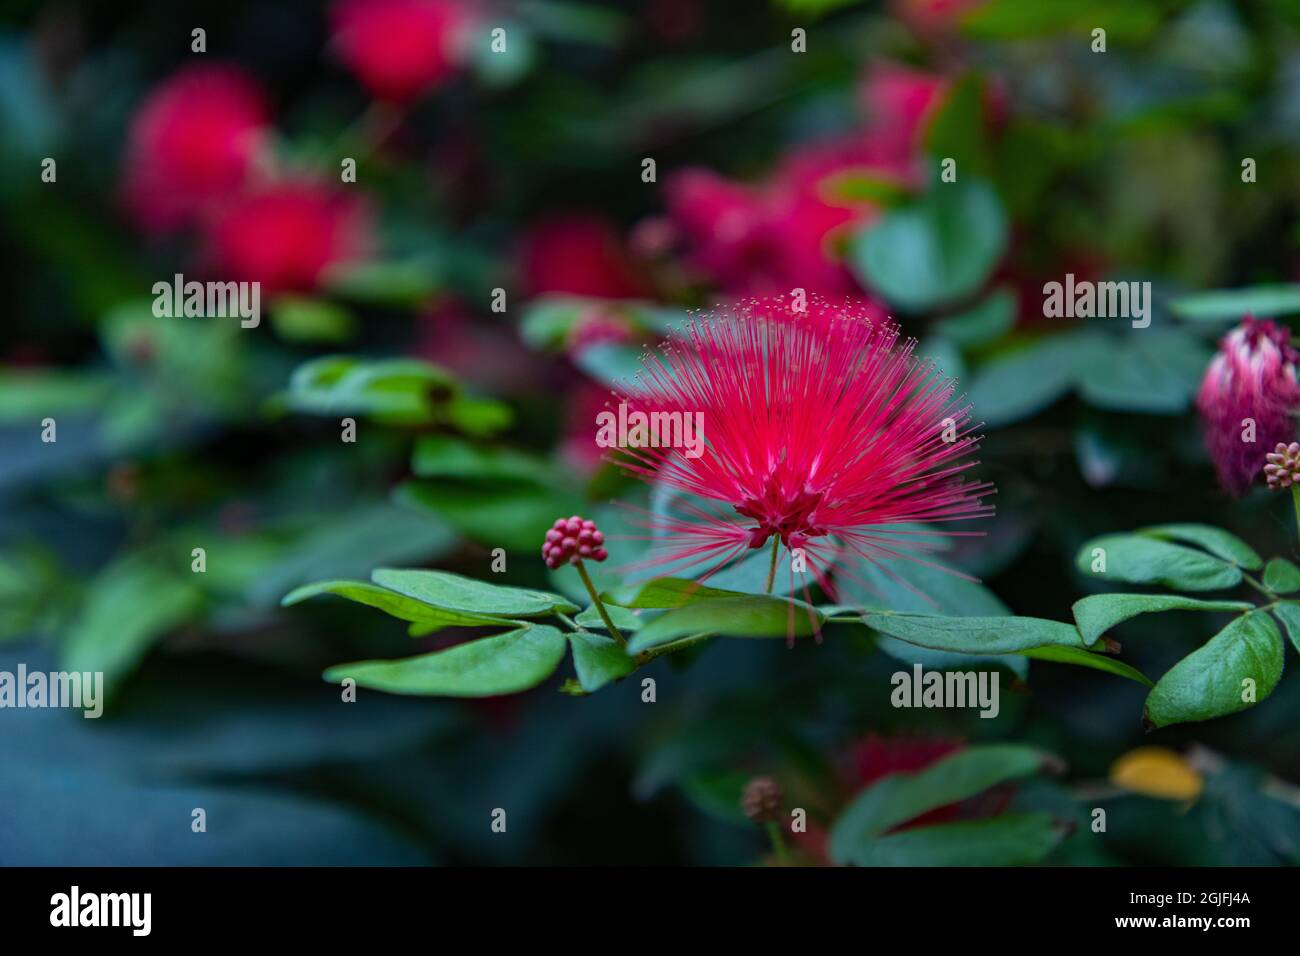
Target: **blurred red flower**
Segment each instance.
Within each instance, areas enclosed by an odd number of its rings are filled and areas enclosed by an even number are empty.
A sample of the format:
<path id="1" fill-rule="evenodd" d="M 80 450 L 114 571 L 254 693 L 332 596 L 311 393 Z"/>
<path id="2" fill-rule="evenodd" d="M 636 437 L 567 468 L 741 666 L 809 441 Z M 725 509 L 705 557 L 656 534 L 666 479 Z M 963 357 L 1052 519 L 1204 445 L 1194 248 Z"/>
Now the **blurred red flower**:
<path id="1" fill-rule="evenodd" d="M 327 267 L 363 258 L 371 247 L 370 214 L 363 200 L 315 182 L 299 181 L 270 185 L 247 193 L 223 209 L 209 224 L 207 251 L 210 266 L 221 278 L 262 282 L 264 292 L 309 291 L 316 286 Z"/>
<path id="2" fill-rule="evenodd" d="M 897 15 L 920 30 L 947 28 L 959 21 L 964 15 L 987 3 L 987 0 L 893 0 L 892 6 Z"/>
<path id="3" fill-rule="evenodd" d="M 921 171 L 917 162 L 927 125 L 948 87 L 943 78 L 888 64 L 870 71 L 861 95 L 872 120 L 866 132 L 808 144 L 787 154 L 767 180 L 753 185 L 740 184 L 706 169 L 690 168 L 673 175 L 666 183 L 668 217 L 683 242 L 689 262 L 719 287 L 730 293 L 766 295 L 800 288 L 826 296 L 853 294 L 861 289 L 844 265 L 840 244 L 854 227 L 872 219 L 879 211 L 872 203 L 835 197 L 827 192 L 828 179 L 840 173 L 863 170 L 901 185 L 916 184 Z"/>
<path id="4" fill-rule="evenodd" d="M 338 0 L 331 8 L 332 41 L 341 59 L 367 89 L 378 99 L 400 103 L 414 100 L 447 79 L 458 66 L 460 37 L 469 20 L 468 8 L 452 0 Z"/>
<path id="5" fill-rule="evenodd" d="M 859 94 L 868 114 L 872 134 L 887 161 L 905 165 L 911 162 L 922 145 L 930 123 L 948 91 L 948 81 L 943 77 L 891 63 L 883 63 L 870 70 Z"/>
<path id="6" fill-rule="evenodd" d="M 520 252 L 521 270 L 525 294 L 530 297 L 545 293 L 559 293 L 612 299 L 633 298 L 646 294 L 646 284 L 633 265 L 612 222 L 598 215 L 582 213 L 556 214 L 535 222 L 525 234 Z"/>
<path id="7" fill-rule="evenodd" d="M 131 121 L 126 144 L 122 196 L 127 212 L 140 227 L 152 232 L 169 232 L 188 225 L 245 185 L 252 173 L 257 153 L 265 146 L 269 116 L 262 93 L 253 78 L 235 66 L 207 65 L 185 68 L 169 77 L 149 94 Z"/>

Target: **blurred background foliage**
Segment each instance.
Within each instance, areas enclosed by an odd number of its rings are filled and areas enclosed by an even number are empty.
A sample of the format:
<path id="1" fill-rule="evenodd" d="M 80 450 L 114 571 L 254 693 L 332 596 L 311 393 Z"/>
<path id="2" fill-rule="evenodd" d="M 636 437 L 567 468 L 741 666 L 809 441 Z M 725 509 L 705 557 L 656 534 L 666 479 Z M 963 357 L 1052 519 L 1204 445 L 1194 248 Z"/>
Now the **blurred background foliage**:
<path id="1" fill-rule="evenodd" d="M 1109 771 L 1143 739 L 1140 686 L 1096 672 L 1020 660 L 998 719 L 888 705 L 899 644 L 828 632 L 825 643 L 716 642 L 688 661 L 655 662 L 656 704 L 630 681 L 575 699 L 551 683 L 516 698 L 463 702 L 362 695 L 346 707 L 319 673 L 340 660 L 406 655 L 413 647 L 401 624 L 340 602 L 278 607 L 294 586 L 402 563 L 487 576 L 493 547 L 508 550 L 506 582 L 575 591 L 536 557 L 551 520 L 578 511 L 616 522 L 608 501 L 646 499 L 597 459 L 592 424 L 605 392 L 684 311 L 730 296 L 806 290 L 876 302 L 967 388 L 986 427 L 980 476 L 996 483 L 998 516 L 946 559 L 984 579 L 982 588 L 931 582 L 948 612 L 1061 618 L 1088 587 L 1073 564 L 1078 545 L 1096 534 L 1166 521 L 1198 520 L 1232 529 L 1264 554 L 1295 554 L 1289 513 L 1262 490 L 1233 502 L 1216 487 L 1191 402 L 1217 338 L 1247 311 L 1283 319 L 1299 311 L 1300 5 L 1292 0 L 851 0 L 426 3 L 413 19 L 368 24 L 352 3 L 30 2 L 7 3 L 0 19 L 0 264 L 7 305 L 0 341 L 0 668 L 104 670 L 111 694 L 104 719 L 34 709 L 0 713 L 0 863 L 754 863 L 769 853 L 764 834 L 739 814 L 741 786 L 754 774 L 772 774 L 815 823 L 795 857 L 824 863 L 829 822 L 867 784 L 985 741 L 1027 742 L 1062 759 L 1065 773 L 998 784 L 997 806 L 1051 815 L 1060 836 L 1044 858 L 1070 863 L 1270 864 L 1300 859 L 1300 681 L 1288 674 L 1265 708 L 1158 732 L 1199 782 L 1173 794 Z M 1065 277 L 1152 281 L 1156 295 L 1150 329 L 1116 319 L 1044 319 L 1041 286 Z M 176 275 L 262 280 L 262 324 L 153 315 L 151 287 Z M 1164 615 L 1117 627 L 1127 661 L 1157 675 L 1214 632 L 1202 615 Z M 989 815 L 987 794 L 945 809 L 955 820 Z M 220 63 L 224 93 L 182 78 Z M 959 189 L 935 187 L 942 159 L 956 158 Z M 936 859 L 914 841 L 898 850 L 904 863 Z M 414 642 L 426 650 L 464 637 L 453 630 Z M 495 807 L 509 810 L 508 836 L 488 828 Z M 208 833 L 190 833 L 191 808 L 207 809 Z M 1108 810 L 1107 832 L 1092 832 L 1092 808 Z M 342 418 L 357 420 L 356 443 L 341 441 Z M 57 442 L 41 441 L 43 419 L 57 421 Z"/>

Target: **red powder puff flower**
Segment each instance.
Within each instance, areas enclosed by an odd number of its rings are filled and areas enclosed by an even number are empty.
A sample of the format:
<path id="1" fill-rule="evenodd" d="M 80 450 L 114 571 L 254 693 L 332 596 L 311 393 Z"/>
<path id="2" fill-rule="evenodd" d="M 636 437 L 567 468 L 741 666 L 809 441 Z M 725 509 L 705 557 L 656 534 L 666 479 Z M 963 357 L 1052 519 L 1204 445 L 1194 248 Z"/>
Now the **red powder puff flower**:
<path id="1" fill-rule="evenodd" d="M 414 100 L 442 82 L 456 69 L 460 36 L 470 18 L 461 3 L 445 0 L 338 0 L 331 9 L 333 42 L 341 59 L 367 89 L 378 99 L 401 103 Z"/>
<path id="2" fill-rule="evenodd" d="M 1233 496 L 1241 496 L 1264 467 L 1266 454 L 1278 444 L 1291 442 L 1297 432 L 1292 414 L 1300 405 L 1300 385 L 1297 381 L 1297 366 L 1300 354 L 1290 343 L 1290 331 L 1270 321 L 1247 317 L 1221 340 L 1218 353 L 1210 362 L 1197 396 L 1197 407 L 1203 420 L 1206 444 L 1223 487 Z"/>
<path id="3" fill-rule="evenodd" d="M 224 209 L 208 227 L 208 256 L 213 270 L 224 279 L 262 282 L 263 293 L 312 290 L 328 267 L 362 258 L 370 247 L 369 213 L 361 199 L 313 182 L 278 183 L 249 193 Z"/>
<path id="4" fill-rule="evenodd" d="M 126 148 L 122 196 L 128 214 L 142 228 L 152 232 L 168 232 L 188 225 L 218 202 L 239 190 L 248 180 L 257 154 L 266 142 L 268 115 L 262 94 L 252 78 L 236 67 L 217 65 L 188 67 L 169 77 L 148 96 L 131 121 Z"/>
<path id="5" fill-rule="evenodd" d="M 852 576 L 846 566 L 853 556 L 880 566 L 887 575 L 890 560 L 926 561 L 908 552 L 933 550 L 934 535 L 963 533 L 903 527 L 945 523 L 992 514 L 981 498 L 993 492 L 990 484 L 967 482 L 961 474 L 975 463 L 967 457 L 976 447 L 968 404 L 954 396 L 955 385 L 931 364 L 913 357 L 914 340 L 899 344 L 896 326 L 872 322 L 863 306 L 810 299 L 804 312 L 793 299 L 752 300 L 693 319 L 658 354 L 645 357 L 636 388 L 625 399 L 628 416 L 680 413 L 703 438 L 703 443 L 639 441 L 616 457 L 627 471 L 694 497 L 674 513 L 649 519 L 662 544 L 642 567 L 706 566 L 701 580 L 772 540 L 774 565 L 778 547 L 803 548 L 807 569 L 828 594 L 834 594 L 830 571 Z"/>

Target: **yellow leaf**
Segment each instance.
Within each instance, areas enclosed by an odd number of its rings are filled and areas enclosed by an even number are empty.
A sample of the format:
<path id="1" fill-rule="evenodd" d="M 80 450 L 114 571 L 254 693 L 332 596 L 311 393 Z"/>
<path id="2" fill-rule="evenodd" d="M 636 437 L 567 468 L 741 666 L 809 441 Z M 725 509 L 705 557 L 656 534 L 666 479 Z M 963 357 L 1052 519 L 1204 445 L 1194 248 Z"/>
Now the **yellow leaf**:
<path id="1" fill-rule="evenodd" d="M 1204 786 L 1203 778 L 1180 754 L 1167 748 L 1148 746 L 1134 749 L 1116 760 L 1110 769 L 1110 780 L 1113 785 L 1132 792 L 1156 798 L 1175 800 L 1192 800 L 1199 796 Z"/>

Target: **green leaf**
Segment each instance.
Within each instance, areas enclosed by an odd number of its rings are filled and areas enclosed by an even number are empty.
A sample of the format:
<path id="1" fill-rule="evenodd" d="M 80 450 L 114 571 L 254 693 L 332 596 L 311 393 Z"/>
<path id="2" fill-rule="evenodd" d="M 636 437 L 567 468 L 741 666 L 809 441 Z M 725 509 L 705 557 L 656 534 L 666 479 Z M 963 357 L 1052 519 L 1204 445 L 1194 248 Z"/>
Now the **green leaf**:
<path id="1" fill-rule="evenodd" d="M 1079 377 L 1103 346 L 1103 336 L 1080 333 L 1050 336 L 1009 352 L 1002 353 L 976 370 L 968 394 L 976 417 L 988 427 L 995 428 L 1014 423 L 1050 406 L 1070 392 Z"/>
<path id="2" fill-rule="evenodd" d="M 114 381 L 112 377 L 103 373 L 80 371 L 45 371 L 0 369 L 0 422 L 33 424 L 48 416 L 72 415 L 100 410 L 113 392 Z"/>
<path id="3" fill-rule="evenodd" d="M 1293 645 L 1300 652 L 1300 604 L 1290 601 L 1282 601 L 1273 608 L 1273 613 L 1283 624 Z"/>
<path id="4" fill-rule="evenodd" d="M 1075 620 L 1085 641 L 1091 645 L 1117 624 L 1142 614 L 1178 610 L 1207 611 L 1248 611 L 1254 606 L 1248 602 L 1228 601 L 1209 601 L 1176 595 L 1121 594 L 1109 593 L 1089 596 L 1076 601 L 1072 609 Z"/>
<path id="5" fill-rule="evenodd" d="M 893 562 L 887 569 L 879 563 L 857 560 L 840 584 L 841 597 L 855 610 L 881 610 L 896 613 L 984 617 L 1011 616 L 1011 612 L 995 594 L 981 584 L 958 573 L 932 556 L 926 564 L 907 561 Z M 1028 677 L 1028 661 L 1012 655 L 991 656 L 953 653 L 918 646 L 882 634 L 877 643 L 879 650 L 908 664 L 919 663 L 930 669 L 954 669 L 976 662 L 982 665 L 996 664 L 1006 667 L 1022 678 Z"/>
<path id="6" fill-rule="evenodd" d="M 1255 570 L 1261 567 L 1263 562 L 1259 555 L 1247 544 L 1239 538 L 1223 529 L 1208 525 L 1189 523 L 1177 523 L 1140 528 L 1136 533 L 1141 535 L 1194 544 L 1216 556 L 1249 570 Z"/>
<path id="7" fill-rule="evenodd" d="M 495 399 L 456 393 L 450 400 L 446 408 L 447 421 L 457 429 L 468 435 L 476 437 L 487 437 L 503 430 L 512 424 L 515 416 L 509 405 Z"/>
<path id="8" fill-rule="evenodd" d="M 374 584 L 351 581 L 326 581 L 300 587 L 284 597 L 281 603 L 285 606 L 297 604 L 321 594 L 333 594 L 364 605 L 378 609 L 400 620 L 433 626 L 420 628 L 420 634 L 427 634 L 448 626 L 479 626 L 509 624 L 514 623 L 505 618 L 437 607 Z"/>
<path id="9" fill-rule="evenodd" d="M 1048 758 L 1041 750 L 1017 744 L 990 744 L 970 747 L 944 758 L 919 772 L 890 774 L 865 789 L 854 798 L 834 822 L 829 837 L 829 854 L 836 863 L 851 862 L 866 845 L 895 827 L 935 809 L 968 799 L 1000 783 L 1033 775 L 1043 770 Z"/>
<path id="10" fill-rule="evenodd" d="M 746 596 L 739 592 L 712 588 L 690 580 L 674 578 L 658 578 L 642 584 L 629 585 L 613 589 L 601 597 L 607 601 L 626 608 L 651 609 L 677 608 L 697 601 Z"/>
<path id="11" fill-rule="evenodd" d="M 1031 4 L 1020 0 L 985 0 L 960 16 L 962 31 L 970 36 L 985 39 L 1005 39 L 1070 34 L 1087 38 L 1089 31 L 1098 25 L 1103 25 L 1114 39 L 1141 39 L 1149 36 L 1161 25 L 1161 11 L 1157 5 L 1136 4 L 1128 0 L 1093 0 L 1083 5 L 1076 0 L 1035 0 Z"/>
<path id="12" fill-rule="evenodd" d="M 1242 570 L 1236 565 L 1193 549 L 1142 535 L 1112 535 L 1098 538 L 1083 544 L 1076 561 L 1079 570 L 1105 580 L 1158 585 L 1174 589 L 1198 591 L 1227 589 L 1237 585 L 1242 581 Z M 1098 549 L 1104 552 L 1104 570 L 1093 570 L 1094 562 L 1101 560 L 1101 555 L 1093 556 Z"/>
<path id="13" fill-rule="evenodd" d="M 348 310 L 336 304 L 323 300 L 298 296 L 281 296 L 271 304 L 271 320 L 276 333 L 288 342 L 324 342 L 335 343 L 345 341 L 355 332 L 356 320 Z"/>
<path id="14" fill-rule="evenodd" d="M 1016 295 L 1012 290 L 1002 289 L 990 295 L 971 309 L 935 323 L 935 331 L 964 348 L 985 344 L 1000 337 L 1015 325 Z"/>
<path id="15" fill-rule="evenodd" d="M 708 634 L 736 637 L 770 637 L 805 636 L 820 628 L 824 618 L 820 611 L 800 601 L 757 595 L 744 595 L 698 601 L 669 611 L 646 623 L 629 644 L 629 650 L 634 652 L 669 643 L 683 637 Z"/>
<path id="16" fill-rule="evenodd" d="M 279 400 L 291 410 L 316 415 L 366 415 L 391 424 L 423 424 L 440 420 L 440 406 L 455 389 L 455 382 L 444 370 L 429 363 L 414 359 L 364 360 L 346 356 L 330 356 L 311 361 L 298 368 L 291 378 L 288 390 Z"/>
<path id="17" fill-rule="evenodd" d="M 1169 306 L 1174 314 L 1189 321 L 1222 322 L 1238 322 L 1246 314 L 1273 317 L 1300 313 L 1300 284 L 1276 284 L 1233 290 L 1222 290 L 1193 294 L 1173 301 Z"/>
<path id="18" fill-rule="evenodd" d="M 394 307 L 412 307 L 420 304 L 436 290 L 438 281 L 436 264 L 431 257 L 421 257 L 399 262 L 357 262 L 337 265 L 328 270 L 324 278 L 326 286 L 336 294 L 355 301 Z"/>
<path id="19" fill-rule="evenodd" d="M 443 571 L 400 569 L 377 569 L 372 574 L 372 580 L 379 585 L 438 608 L 474 613 L 503 615 L 509 617 L 536 617 L 562 612 L 575 612 L 579 609 L 560 595 L 549 592 L 496 585 Z"/>
<path id="20" fill-rule="evenodd" d="M 610 636 L 577 632 L 568 635 L 572 648 L 575 667 L 580 685 L 585 692 L 592 693 L 610 682 L 624 678 L 635 669 L 636 663 L 627 650 Z"/>
<path id="21" fill-rule="evenodd" d="M 1291 593 L 1300 590 L 1300 568 L 1284 558 L 1278 557 L 1270 560 L 1265 567 L 1263 578 L 1263 583 L 1265 587 L 1279 594 Z"/>
<path id="22" fill-rule="evenodd" d="M 506 480 L 443 480 L 417 479 L 401 484 L 394 494 L 396 503 L 429 510 L 461 534 L 487 546 L 532 551 L 539 548 L 545 534 L 558 516 L 576 513 L 582 506 L 582 500 L 576 489 L 555 489 L 530 481 Z"/>
<path id="23" fill-rule="evenodd" d="M 630 387 L 644 368 L 642 361 L 644 349 L 640 346 L 608 342 L 599 342 L 583 348 L 574 360 L 580 369 L 597 381 L 614 388 L 625 389 Z"/>
<path id="24" fill-rule="evenodd" d="M 1190 406 L 1210 356 L 1209 347 L 1180 330 L 1153 329 L 1120 336 L 1105 336 L 1107 347 L 1080 370 L 1076 384 L 1079 396 L 1092 407 L 1109 410 L 1138 412 L 1144 414 L 1179 414 Z"/>
<path id="25" fill-rule="evenodd" d="M 1028 617 L 953 617 L 934 615 L 867 613 L 861 617 L 869 627 L 907 642 L 934 649 L 970 654 L 997 654 L 1014 653 L 1047 645 L 1085 647 L 1084 642 L 1078 630 L 1072 625 L 1050 620 Z"/>
<path id="26" fill-rule="evenodd" d="M 391 693 L 432 696 L 483 697 L 515 693 L 538 685 L 553 673 L 563 658 L 566 646 L 564 635 L 556 628 L 545 625 L 532 625 L 494 636 L 470 641 L 448 649 L 397 660 L 371 660 L 338 665 L 327 670 L 324 679 L 337 684 L 350 677 L 360 686 Z"/>
<path id="27" fill-rule="evenodd" d="M 412 461 L 412 469 L 415 475 L 428 478 L 487 479 L 513 479 L 531 481 L 540 481 L 548 476 L 549 469 L 543 462 L 529 455 L 507 448 L 487 448 L 476 446 L 457 437 L 439 434 L 422 436 L 416 443 Z"/>
<path id="28" fill-rule="evenodd" d="M 958 169 L 986 176 L 990 171 L 990 156 L 986 133 L 988 124 L 985 109 L 984 85 L 978 74 L 969 73 L 949 85 L 947 93 L 928 126 L 925 145 L 927 154 L 938 162 L 950 158 L 955 160 Z"/>
<path id="29" fill-rule="evenodd" d="M 1186 722 L 1201 721 L 1241 711 L 1268 696 L 1280 680 L 1283 668 L 1284 646 L 1276 624 L 1266 612 L 1255 611 L 1236 618 L 1202 647 L 1181 660 L 1163 676 L 1147 697 L 1146 717 L 1156 728 Z M 1255 701 L 1244 701 L 1243 680 L 1254 681 Z"/>
<path id="30" fill-rule="evenodd" d="M 1075 665 L 1094 669 L 1130 679 L 1149 687 L 1155 686 L 1153 682 L 1135 668 L 1123 662 L 1103 654 L 1097 654 L 1079 648 L 1064 646 L 1045 646 L 1017 652 L 1028 658 Z"/>
<path id="31" fill-rule="evenodd" d="M 121 681 L 131 672 L 153 643 L 179 625 L 195 617 L 202 607 L 201 592 L 187 579 L 189 555 L 177 555 L 177 570 L 167 570 L 156 561 L 141 555 L 133 555 L 114 564 L 92 583 L 81 612 L 64 637 L 61 647 L 62 667 L 68 671 L 103 672 L 106 695 L 111 695 Z"/>
<path id="32" fill-rule="evenodd" d="M 606 600 L 605 609 L 615 626 L 622 632 L 628 632 L 637 630 L 643 625 L 643 619 L 632 611 L 624 607 L 613 604 Z M 581 612 L 574 620 L 580 627 L 604 629 L 605 625 L 595 605 L 591 605 Z"/>
<path id="33" fill-rule="evenodd" d="M 428 562 L 443 555 L 455 545 L 457 538 L 451 528 L 426 513 L 395 507 L 391 503 L 380 501 L 303 517 L 288 541 L 273 540 L 260 556 L 247 546 L 255 542 L 247 536 L 215 538 L 208 547 L 208 571 L 201 583 L 210 590 L 218 574 L 225 576 L 224 587 L 260 606 L 274 606 L 288 590 L 323 579 L 333 580 L 365 575 L 377 564 Z M 241 551 L 247 556 L 241 564 L 239 558 Z"/>
<path id="34" fill-rule="evenodd" d="M 1008 233 L 1006 217 L 997 194 L 988 183 L 965 175 L 953 184 L 934 181 L 925 195 L 915 205 L 892 210 L 856 235 L 851 248 L 851 261 L 860 276 L 892 303 L 908 311 L 922 311 L 962 298 L 980 287 L 1003 255 Z"/>
<path id="35" fill-rule="evenodd" d="M 836 172 L 823 178 L 818 184 L 818 192 L 821 198 L 830 205 L 847 206 L 864 203 L 879 207 L 890 207 L 898 205 L 909 196 L 907 181 L 898 177 L 868 168 L 851 168 Z"/>
<path id="36" fill-rule="evenodd" d="M 1047 812 L 1011 814 L 986 820 L 960 821 L 909 830 L 865 842 L 848 853 L 844 862 L 858 866 L 1016 866 L 1031 865 L 1042 861 L 1065 837 L 1067 830 Z"/>

